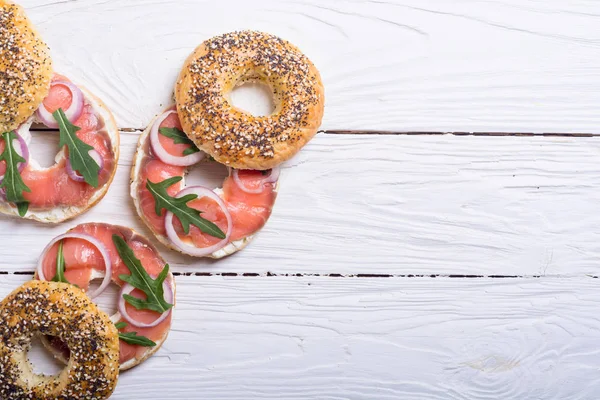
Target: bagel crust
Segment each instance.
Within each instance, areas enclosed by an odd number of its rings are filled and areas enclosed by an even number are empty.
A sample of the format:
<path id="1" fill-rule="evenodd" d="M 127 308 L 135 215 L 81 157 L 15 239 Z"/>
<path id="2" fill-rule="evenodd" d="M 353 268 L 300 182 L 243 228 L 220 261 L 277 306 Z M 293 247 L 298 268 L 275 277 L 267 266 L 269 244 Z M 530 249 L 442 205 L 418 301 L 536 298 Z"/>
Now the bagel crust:
<path id="1" fill-rule="evenodd" d="M 68 284 L 54 282 L 30 281 L 14 291 L 0 305 L 0 399 L 30 399 L 34 400 L 65 399 L 107 399 L 113 392 L 116 386 L 119 372 L 119 346 L 118 331 L 107 315 L 96 307 L 82 291 Z M 57 336 L 65 341 L 71 350 L 71 357 L 65 369 L 56 376 L 46 376 L 34 374 L 27 357 L 32 337 L 36 334 Z"/>
<path id="2" fill-rule="evenodd" d="M 0 133 L 15 130 L 31 116 L 49 92 L 52 73 L 52 64 L 47 46 L 40 38 L 38 33 L 29 20 L 21 7 L 8 1 L 0 0 Z"/>
<path id="3" fill-rule="evenodd" d="M 321 123 L 324 110 L 324 89 L 319 72 L 309 59 L 297 48 L 288 42 L 270 34 L 253 31 L 243 31 L 224 34 L 205 41 L 187 59 L 177 81 L 175 92 L 177 108 L 184 131 L 197 147 L 211 155 L 218 162 L 237 169 L 251 169 L 268 170 L 291 158 L 315 135 Z M 246 82 L 263 82 L 271 87 L 276 107 L 273 113 L 267 116 L 255 116 L 232 105 L 228 99 L 229 93 L 237 86 Z"/>

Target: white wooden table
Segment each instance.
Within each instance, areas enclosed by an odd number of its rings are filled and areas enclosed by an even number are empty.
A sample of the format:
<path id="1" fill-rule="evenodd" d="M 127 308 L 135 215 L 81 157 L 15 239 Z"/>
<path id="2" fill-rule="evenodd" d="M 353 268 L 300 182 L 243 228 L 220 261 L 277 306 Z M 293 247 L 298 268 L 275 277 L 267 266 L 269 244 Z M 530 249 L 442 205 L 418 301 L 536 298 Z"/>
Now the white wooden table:
<path id="1" fill-rule="evenodd" d="M 600 163 L 600 14 L 600 2 L 593 0 L 373 0 L 369 1 L 21 0 L 51 47 L 57 70 L 94 91 L 111 107 L 123 132 L 119 171 L 107 196 L 93 211 L 62 225 L 53 227 L 2 218 L 0 298 L 29 278 L 39 254 L 49 239 L 80 222 L 99 221 L 124 224 L 150 234 L 135 216 L 128 192 L 128 176 L 138 133 L 171 99 L 172 86 L 185 57 L 205 38 L 231 30 L 252 28 L 277 34 L 298 45 L 320 69 L 326 86 L 326 113 L 321 132 L 284 170 L 281 192 L 271 220 L 250 248 L 217 263 L 182 257 L 159 247 L 178 274 L 178 305 L 170 338 L 158 354 L 141 366 L 121 376 L 115 399 L 600 399 Z M 39 135 L 34 150 L 40 154 L 51 139 Z"/>

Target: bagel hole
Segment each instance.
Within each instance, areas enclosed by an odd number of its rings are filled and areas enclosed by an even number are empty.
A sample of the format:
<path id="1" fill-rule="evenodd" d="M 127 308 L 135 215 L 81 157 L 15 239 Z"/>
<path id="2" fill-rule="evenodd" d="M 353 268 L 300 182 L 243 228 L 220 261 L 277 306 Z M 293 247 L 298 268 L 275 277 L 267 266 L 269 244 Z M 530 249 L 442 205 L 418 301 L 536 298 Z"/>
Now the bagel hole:
<path id="1" fill-rule="evenodd" d="M 120 287 L 111 281 L 108 287 L 98 296 L 93 300 L 99 308 L 110 316 L 114 315 L 118 310 L 118 303 L 119 297 Z M 101 279 L 95 279 L 90 282 L 88 293 L 92 293 L 94 291 L 98 288 L 102 281 Z"/>
<path id="2" fill-rule="evenodd" d="M 34 374 L 49 376 L 56 376 L 64 369 L 64 365 L 58 360 L 46 349 L 42 343 L 40 333 L 33 336 L 28 354 L 28 359 Z"/>
<path id="3" fill-rule="evenodd" d="M 252 82 L 244 82 L 235 87 L 230 94 L 230 101 L 234 106 L 247 112 L 255 116 L 267 116 L 272 114 L 275 109 L 275 104 L 272 90 L 269 85 L 259 82 L 254 81 Z"/>
<path id="4" fill-rule="evenodd" d="M 40 167 L 47 168 L 54 165 L 56 156 L 59 150 L 59 134 L 58 130 L 35 130 L 31 129 L 31 140 L 29 144 L 30 157 L 35 160 Z"/>
<path id="5" fill-rule="evenodd" d="M 197 164 L 189 170 L 186 178 L 186 186 L 203 186 L 211 189 L 218 188 L 222 188 L 224 180 L 228 175 L 228 169 L 223 165 L 216 162 L 202 162 Z"/>

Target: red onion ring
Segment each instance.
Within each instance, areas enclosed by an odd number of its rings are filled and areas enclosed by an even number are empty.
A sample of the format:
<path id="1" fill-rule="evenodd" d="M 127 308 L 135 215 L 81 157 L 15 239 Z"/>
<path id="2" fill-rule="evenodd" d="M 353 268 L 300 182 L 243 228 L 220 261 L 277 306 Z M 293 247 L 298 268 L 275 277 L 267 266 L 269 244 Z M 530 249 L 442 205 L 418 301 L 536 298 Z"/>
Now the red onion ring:
<path id="1" fill-rule="evenodd" d="M 22 172 L 26 165 L 28 164 L 30 155 L 28 147 L 25 141 L 20 134 L 15 131 L 16 138 L 13 142 L 13 146 L 15 150 L 21 157 L 25 159 L 25 162 L 21 162 L 18 166 L 18 172 Z"/>
<path id="2" fill-rule="evenodd" d="M 208 188 L 200 186 L 191 186 L 179 192 L 175 197 L 181 197 L 191 193 L 199 195 L 197 198 L 208 197 L 216 202 L 222 208 L 227 220 L 227 228 L 226 237 L 217 243 L 211 246 L 203 248 L 198 248 L 188 244 L 179 237 L 173 225 L 173 220 L 174 214 L 168 210 L 165 217 L 165 228 L 168 236 L 172 243 L 176 245 L 181 251 L 192 256 L 201 257 L 207 256 L 221 249 L 228 243 L 231 236 L 233 225 L 231 214 L 230 214 L 224 201 L 212 190 Z"/>
<path id="3" fill-rule="evenodd" d="M 161 144 L 159 138 L 159 132 L 160 124 L 171 114 L 177 111 L 171 110 L 158 117 L 152 127 L 150 133 L 150 143 L 154 154 L 164 163 L 175 166 L 189 166 L 197 163 L 205 157 L 205 153 L 201 151 L 184 156 L 176 156 L 169 154 Z"/>
<path id="4" fill-rule="evenodd" d="M 71 164 L 70 159 L 67 159 L 66 166 L 66 170 L 69 177 L 71 179 L 78 182 L 84 182 L 85 180 L 83 176 L 73 169 Z M 87 153 L 96 161 L 100 168 L 99 171 L 99 175 L 102 170 L 104 165 L 104 161 L 100 153 L 94 149 L 92 149 Z"/>
<path id="5" fill-rule="evenodd" d="M 93 299 L 103 293 L 109 285 L 112 278 L 112 265 L 108 251 L 103 244 L 103 243 L 91 235 L 78 233 L 72 232 L 74 233 L 65 233 L 54 238 L 44 249 L 39 259 L 37 267 L 37 274 L 39 280 L 47 281 L 48 280 L 45 276 L 43 270 L 43 262 L 46 254 L 54 244 L 64 239 L 71 238 L 84 240 L 90 243 L 99 250 L 104 260 L 106 268 L 104 272 L 105 275 L 101 284 L 94 292 L 88 295 L 92 299 Z"/>
<path id="6" fill-rule="evenodd" d="M 237 186 L 244 192 L 251 194 L 256 194 L 264 192 L 266 182 L 267 183 L 272 183 L 276 182 L 279 178 L 280 172 L 280 167 L 276 167 L 270 170 L 270 174 L 259 180 L 259 184 L 257 189 L 251 189 L 246 186 L 242 181 L 239 176 L 239 169 L 233 169 L 232 174 L 233 179 Z"/>
<path id="7" fill-rule="evenodd" d="M 118 309 L 123 319 L 124 319 L 130 324 L 135 327 L 142 328 L 151 328 L 156 326 L 165 320 L 170 314 L 173 308 L 171 308 L 163 313 L 154 321 L 150 323 L 144 323 L 134 320 L 128 313 L 126 307 L 126 302 L 123 295 L 129 294 L 136 289 L 131 285 L 127 283 L 123 285 L 119 294 Z M 163 283 L 164 297 L 166 302 L 173 304 L 174 300 L 173 292 L 170 284 L 165 280 Z"/>
<path id="8" fill-rule="evenodd" d="M 65 110 L 63 110 L 68 120 L 73 123 L 80 117 L 83 111 L 84 103 L 84 96 L 80 89 L 72 83 L 67 81 L 55 81 L 51 83 L 51 88 L 54 86 L 61 85 L 67 87 L 71 93 L 72 101 L 69 107 Z M 46 108 L 42 102 L 36 113 L 37 118 L 45 125 L 50 128 L 58 129 L 58 124 L 51 113 Z"/>

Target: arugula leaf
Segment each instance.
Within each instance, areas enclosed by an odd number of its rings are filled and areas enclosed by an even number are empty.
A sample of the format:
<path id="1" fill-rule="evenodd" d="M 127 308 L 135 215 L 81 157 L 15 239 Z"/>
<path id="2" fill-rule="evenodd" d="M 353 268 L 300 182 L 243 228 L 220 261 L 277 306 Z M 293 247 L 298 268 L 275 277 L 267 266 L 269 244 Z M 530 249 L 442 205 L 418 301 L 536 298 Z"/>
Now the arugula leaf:
<path id="1" fill-rule="evenodd" d="M 0 155 L 0 161 L 6 161 L 6 169 L 4 177 L 0 187 L 5 189 L 6 199 L 8 201 L 16 204 L 18 209 L 19 214 L 22 218 L 27 211 L 28 205 L 23 196 L 23 192 L 31 192 L 30 188 L 25 184 L 18 170 L 18 164 L 27 161 L 19 155 L 13 145 L 13 141 L 17 139 L 16 133 L 12 131 L 3 133 L 2 137 L 5 142 L 5 146 L 4 150 Z"/>
<path id="2" fill-rule="evenodd" d="M 64 274 L 65 270 L 65 261 L 63 251 L 63 241 L 60 241 L 58 249 L 57 257 L 56 262 L 56 273 L 54 277 L 53 277 L 51 281 L 56 282 L 61 282 L 71 284 L 66 278 Z"/>
<path id="3" fill-rule="evenodd" d="M 137 309 L 146 309 L 158 312 L 163 313 L 174 306 L 165 301 L 164 296 L 163 283 L 166 278 L 169 271 L 169 265 L 167 264 L 156 279 L 152 279 L 143 267 L 139 259 L 136 258 L 133 251 L 121 236 L 114 234 L 112 238 L 120 257 L 131 273 L 131 275 L 120 275 L 119 278 L 140 290 L 146 295 L 147 299 L 139 299 L 130 295 L 122 295 L 126 301 Z"/>
<path id="4" fill-rule="evenodd" d="M 176 128 L 160 128 L 159 133 L 173 140 L 174 144 L 187 144 L 192 146 L 183 151 L 183 155 L 187 155 L 195 153 L 200 151 L 196 146 L 192 140 L 190 140 L 184 132 Z"/>
<path id="5" fill-rule="evenodd" d="M 19 216 L 24 217 L 26 214 L 28 210 L 29 203 L 27 202 L 21 202 L 16 204 L 18 210 Z"/>
<path id="6" fill-rule="evenodd" d="M 69 158 L 72 168 L 83 176 L 86 183 L 94 187 L 98 187 L 100 167 L 98 164 L 88 153 L 95 149 L 77 137 L 76 132 L 82 129 L 69 122 L 63 110 L 60 108 L 52 114 L 59 126 L 60 137 L 59 144 L 61 147 L 66 145 L 69 151 Z"/>
<path id="7" fill-rule="evenodd" d="M 222 239 L 226 237 L 225 233 L 214 223 L 205 219 L 200 216 L 201 212 L 186 205 L 188 202 L 197 199 L 199 195 L 193 194 L 189 194 L 178 198 L 170 196 L 167 192 L 167 188 L 180 181 L 183 178 L 178 176 L 170 178 L 158 183 L 154 183 L 147 179 L 146 186 L 155 199 L 155 211 L 158 216 L 162 216 L 162 208 L 166 209 L 174 213 L 181 223 L 184 231 L 187 235 L 189 232 L 189 227 L 190 223 L 196 226 L 203 232 L 212 236 Z"/>
<path id="8" fill-rule="evenodd" d="M 119 332 L 119 339 L 129 344 L 138 345 L 146 347 L 152 347 L 156 346 L 156 343 L 144 336 L 137 335 L 137 332 L 133 332 L 123 333 Z M 128 324 L 124 322 L 120 322 L 114 325 L 119 330 L 125 328 Z"/>
<path id="9" fill-rule="evenodd" d="M 137 332 L 129 332 L 127 333 L 119 333 L 119 339 L 129 344 L 142 346 L 145 347 L 155 347 L 156 343 L 144 336 L 137 335 Z"/>

